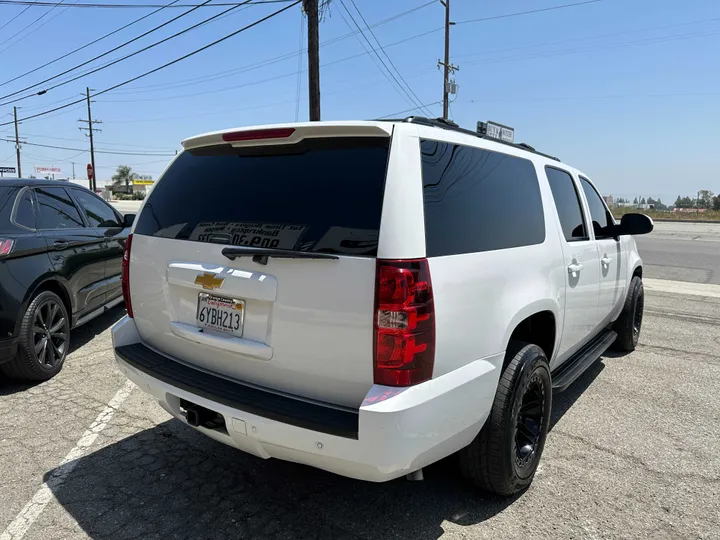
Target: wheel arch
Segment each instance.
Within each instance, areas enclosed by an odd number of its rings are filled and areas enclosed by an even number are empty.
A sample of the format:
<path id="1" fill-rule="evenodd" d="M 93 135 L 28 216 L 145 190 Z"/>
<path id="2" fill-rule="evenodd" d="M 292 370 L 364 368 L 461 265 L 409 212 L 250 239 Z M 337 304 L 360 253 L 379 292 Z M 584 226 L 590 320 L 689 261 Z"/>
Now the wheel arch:
<path id="1" fill-rule="evenodd" d="M 549 299 L 545 299 L 533 303 L 518 311 L 511 320 L 504 341 L 507 349 L 511 341 L 523 341 L 536 344 L 542 348 L 550 362 L 554 355 L 559 341 L 560 333 L 558 326 L 560 320 L 558 304 Z"/>
<path id="2" fill-rule="evenodd" d="M 67 285 L 62 278 L 55 276 L 47 276 L 37 280 L 32 286 L 28 288 L 27 292 L 24 299 L 21 311 L 24 314 L 33 298 L 42 292 L 47 291 L 55 293 L 62 301 L 72 322 L 74 310 L 71 296 L 68 291 Z M 22 322 L 22 317 L 18 317 L 16 324 L 16 336 Z"/>

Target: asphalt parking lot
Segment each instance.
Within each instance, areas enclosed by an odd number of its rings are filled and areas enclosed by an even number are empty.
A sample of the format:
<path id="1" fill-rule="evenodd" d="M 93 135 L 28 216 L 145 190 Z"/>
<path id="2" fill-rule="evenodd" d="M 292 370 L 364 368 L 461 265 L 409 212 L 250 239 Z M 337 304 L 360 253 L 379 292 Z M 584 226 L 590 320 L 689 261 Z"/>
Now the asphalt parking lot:
<path id="1" fill-rule="evenodd" d="M 529 491 L 509 500 L 485 497 L 462 484 L 450 459 L 426 470 L 426 481 L 415 484 L 402 479 L 384 485 L 349 480 L 303 466 L 247 456 L 204 437 L 170 417 L 139 390 L 130 388 L 113 366 L 109 327 L 124 314 L 119 307 L 76 331 L 73 351 L 59 377 L 34 387 L 0 379 L 0 540 L 63 538 L 149 538 L 368 539 L 383 538 L 414 539 L 608 538 L 699 539 L 720 538 L 720 409 L 716 403 L 720 381 L 720 298 L 648 292 L 644 330 L 639 350 L 625 357 L 606 355 L 565 393 L 555 396 L 553 424 L 537 478 Z"/>

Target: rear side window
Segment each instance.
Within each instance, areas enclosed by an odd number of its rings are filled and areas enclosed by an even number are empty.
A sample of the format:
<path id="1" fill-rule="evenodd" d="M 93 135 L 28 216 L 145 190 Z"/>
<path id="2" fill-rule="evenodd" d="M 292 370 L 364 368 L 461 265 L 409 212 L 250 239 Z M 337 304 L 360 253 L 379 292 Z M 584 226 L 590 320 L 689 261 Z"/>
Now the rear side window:
<path id="1" fill-rule="evenodd" d="M 81 217 L 71 198 L 63 188 L 47 187 L 36 188 L 36 196 L 43 229 L 64 229 L 84 227 Z"/>
<path id="2" fill-rule="evenodd" d="M 79 189 L 72 189 L 76 199 L 84 210 L 89 222 L 92 227 L 98 227 L 103 228 L 120 226 L 118 218 L 113 209 L 98 197 L 92 193 Z"/>
<path id="3" fill-rule="evenodd" d="M 600 196 L 592 185 L 587 179 L 580 177 L 581 184 L 587 200 L 590 211 L 596 238 L 607 238 L 614 236 L 614 228 L 615 222 Z"/>
<path id="4" fill-rule="evenodd" d="M 543 208 L 536 172 L 532 161 L 492 151 L 424 139 L 421 143 L 424 206 L 427 256 L 432 257 L 503 249 L 542 243 L 546 237 Z"/>
<path id="5" fill-rule="evenodd" d="M 568 242 L 574 241 L 587 240 L 588 238 L 583 217 L 579 196 L 572 178 L 569 173 L 552 167 L 546 167 L 546 174 L 550 185 L 557 210 L 559 219 L 563 230 L 565 238 Z"/>
<path id="6" fill-rule="evenodd" d="M 19 225 L 32 229 L 36 229 L 36 221 L 31 189 L 25 189 L 20 196 L 15 213 L 14 221 Z"/>
<path id="7" fill-rule="evenodd" d="M 16 195 L 18 188 L 11 186 L 0 186 L 0 230 L 11 228 L 11 229 L 15 228 L 11 224 L 10 218 Z"/>
<path id="8" fill-rule="evenodd" d="M 152 191 L 137 222 L 135 233 L 190 241 L 365 256 L 376 256 L 390 138 L 335 138 L 331 139 L 308 139 L 295 145 L 235 149 L 227 145 L 185 152 L 176 159 Z"/>

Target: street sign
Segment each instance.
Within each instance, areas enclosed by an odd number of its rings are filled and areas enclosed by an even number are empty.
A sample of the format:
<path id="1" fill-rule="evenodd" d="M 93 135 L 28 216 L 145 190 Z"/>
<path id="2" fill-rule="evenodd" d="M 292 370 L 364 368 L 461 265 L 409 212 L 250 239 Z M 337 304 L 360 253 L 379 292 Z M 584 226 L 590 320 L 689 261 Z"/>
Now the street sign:
<path id="1" fill-rule="evenodd" d="M 150 185 L 154 184 L 154 180 L 150 179 L 133 179 L 132 181 L 133 185 Z"/>
<path id="2" fill-rule="evenodd" d="M 41 174 L 57 174 L 62 173 L 62 169 L 58 167 L 52 166 L 35 166 L 34 168 L 36 173 Z"/>
<path id="3" fill-rule="evenodd" d="M 87 164 L 86 171 L 87 169 L 87 172 L 88 180 L 92 180 L 94 172 L 92 164 Z"/>
<path id="4" fill-rule="evenodd" d="M 514 129 L 494 122 L 489 121 L 485 123 L 483 122 L 477 122 L 477 131 L 483 135 L 510 143 L 514 143 Z"/>
<path id="5" fill-rule="evenodd" d="M 11 174 L 15 174 L 16 172 L 16 168 L 14 167 L 0 167 L 0 174 L 8 173 Z"/>

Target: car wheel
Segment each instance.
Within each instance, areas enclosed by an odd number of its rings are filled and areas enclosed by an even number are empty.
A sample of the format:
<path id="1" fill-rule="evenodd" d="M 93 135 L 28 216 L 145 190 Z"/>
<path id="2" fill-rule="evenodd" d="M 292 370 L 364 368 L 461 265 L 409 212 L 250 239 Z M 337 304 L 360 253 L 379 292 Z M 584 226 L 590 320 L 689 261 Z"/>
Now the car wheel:
<path id="1" fill-rule="evenodd" d="M 27 380 L 42 381 L 50 379 L 60 371 L 67 355 L 70 341 L 70 324 L 67 311 L 61 299 L 51 291 L 44 291 L 37 295 L 30 303 L 23 317 L 20 333 L 21 339 L 16 357 L 11 361 L 0 366 L 4 374 L 13 378 Z"/>
<path id="2" fill-rule="evenodd" d="M 642 324 L 644 305 L 644 290 L 642 281 L 639 276 L 634 276 L 631 282 L 628 294 L 622 311 L 619 317 L 613 325 L 613 329 L 618 335 L 612 347 L 616 350 L 630 352 L 634 351 L 638 343 Z"/>
<path id="3" fill-rule="evenodd" d="M 511 341 L 507 354 L 513 356 L 501 376 L 489 417 L 475 440 L 458 454 L 461 470 L 467 479 L 482 490 L 505 496 L 511 495 L 529 486 L 532 481 L 541 457 L 549 427 L 551 411 L 552 391 L 550 372 L 546 356 L 541 348 L 535 345 Z"/>

